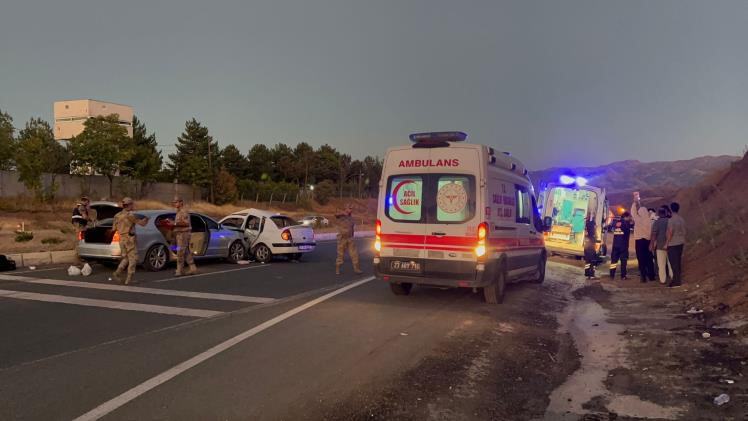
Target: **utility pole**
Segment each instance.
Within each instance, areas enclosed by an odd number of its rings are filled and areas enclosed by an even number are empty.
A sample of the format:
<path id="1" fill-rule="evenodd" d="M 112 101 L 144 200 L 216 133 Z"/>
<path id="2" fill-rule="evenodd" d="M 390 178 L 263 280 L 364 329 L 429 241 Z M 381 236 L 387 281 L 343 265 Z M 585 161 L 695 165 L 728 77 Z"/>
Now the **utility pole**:
<path id="1" fill-rule="evenodd" d="M 213 185 L 214 181 L 214 175 L 212 169 L 211 146 L 211 141 L 209 137 L 208 142 L 208 161 L 210 181 L 209 190 L 210 199 L 210 203 L 214 203 L 214 189 Z"/>

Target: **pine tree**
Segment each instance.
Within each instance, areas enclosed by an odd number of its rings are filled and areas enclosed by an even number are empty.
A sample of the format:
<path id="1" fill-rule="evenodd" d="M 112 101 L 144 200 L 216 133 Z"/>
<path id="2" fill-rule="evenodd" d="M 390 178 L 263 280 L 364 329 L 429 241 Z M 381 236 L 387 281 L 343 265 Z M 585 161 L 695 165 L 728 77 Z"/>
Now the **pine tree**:
<path id="1" fill-rule="evenodd" d="M 169 155 L 170 162 L 169 167 L 179 182 L 186 183 L 210 189 L 210 200 L 213 201 L 213 183 L 218 172 L 220 152 L 218 145 L 209 134 L 208 128 L 200 124 L 195 118 L 186 122 L 184 132 L 177 138 L 176 153 Z"/>

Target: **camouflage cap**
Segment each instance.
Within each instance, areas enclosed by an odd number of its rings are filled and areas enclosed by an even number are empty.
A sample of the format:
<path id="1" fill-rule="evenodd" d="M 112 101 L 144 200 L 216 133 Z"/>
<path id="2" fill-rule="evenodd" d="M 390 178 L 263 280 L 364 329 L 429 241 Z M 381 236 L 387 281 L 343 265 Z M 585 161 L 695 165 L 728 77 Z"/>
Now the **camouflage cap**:
<path id="1" fill-rule="evenodd" d="M 129 197 L 124 197 L 121 202 L 123 206 L 128 205 L 134 204 L 133 203 L 133 199 Z"/>

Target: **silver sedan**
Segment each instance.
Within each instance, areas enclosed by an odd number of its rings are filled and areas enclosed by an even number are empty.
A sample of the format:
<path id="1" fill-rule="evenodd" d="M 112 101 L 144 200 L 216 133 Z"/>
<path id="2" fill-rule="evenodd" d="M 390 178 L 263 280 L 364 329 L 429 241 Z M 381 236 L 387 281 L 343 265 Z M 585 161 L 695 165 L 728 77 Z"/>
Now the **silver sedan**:
<path id="1" fill-rule="evenodd" d="M 159 271 L 165 268 L 169 261 L 176 259 L 176 247 L 171 228 L 175 215 L 174 210 L 146 210 L 134 211 L 136 215 L 150 217 L 146 226 L 136 226 L 135 231 L 137 238 L 139 264 L 151 271 Z M 222 258 L 234 263 L 245 258 L 247 247 L 243 233 L 221 225 L 209 217 L 198 213 L 190 213 L 192 229 L 191 240 L 191 249 L 195 259 L 212 258 Z M 81 258 L 86 260 L 119 261 L 121 257 L 118 233 L 112 229 L 114 215 L 121 210 L 113 203 L 97 203 L 92 206 L 97 209 L 98 221 L 95 227 L 89 227 L 79 239 L 79 253 Z"/>

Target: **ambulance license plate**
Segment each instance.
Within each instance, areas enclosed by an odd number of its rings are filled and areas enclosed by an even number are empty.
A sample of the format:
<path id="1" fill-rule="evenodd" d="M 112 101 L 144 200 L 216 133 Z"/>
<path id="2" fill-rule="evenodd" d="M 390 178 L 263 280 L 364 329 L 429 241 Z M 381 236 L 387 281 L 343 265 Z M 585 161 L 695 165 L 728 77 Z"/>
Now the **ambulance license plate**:
<path id="1" fill-rule="evenodd" d="M 396 260 L 392 261 L 390 267 L 393 272 L 416 273 L 421 273 L 421 263 L 414 261 L 404 261 Z"/>

